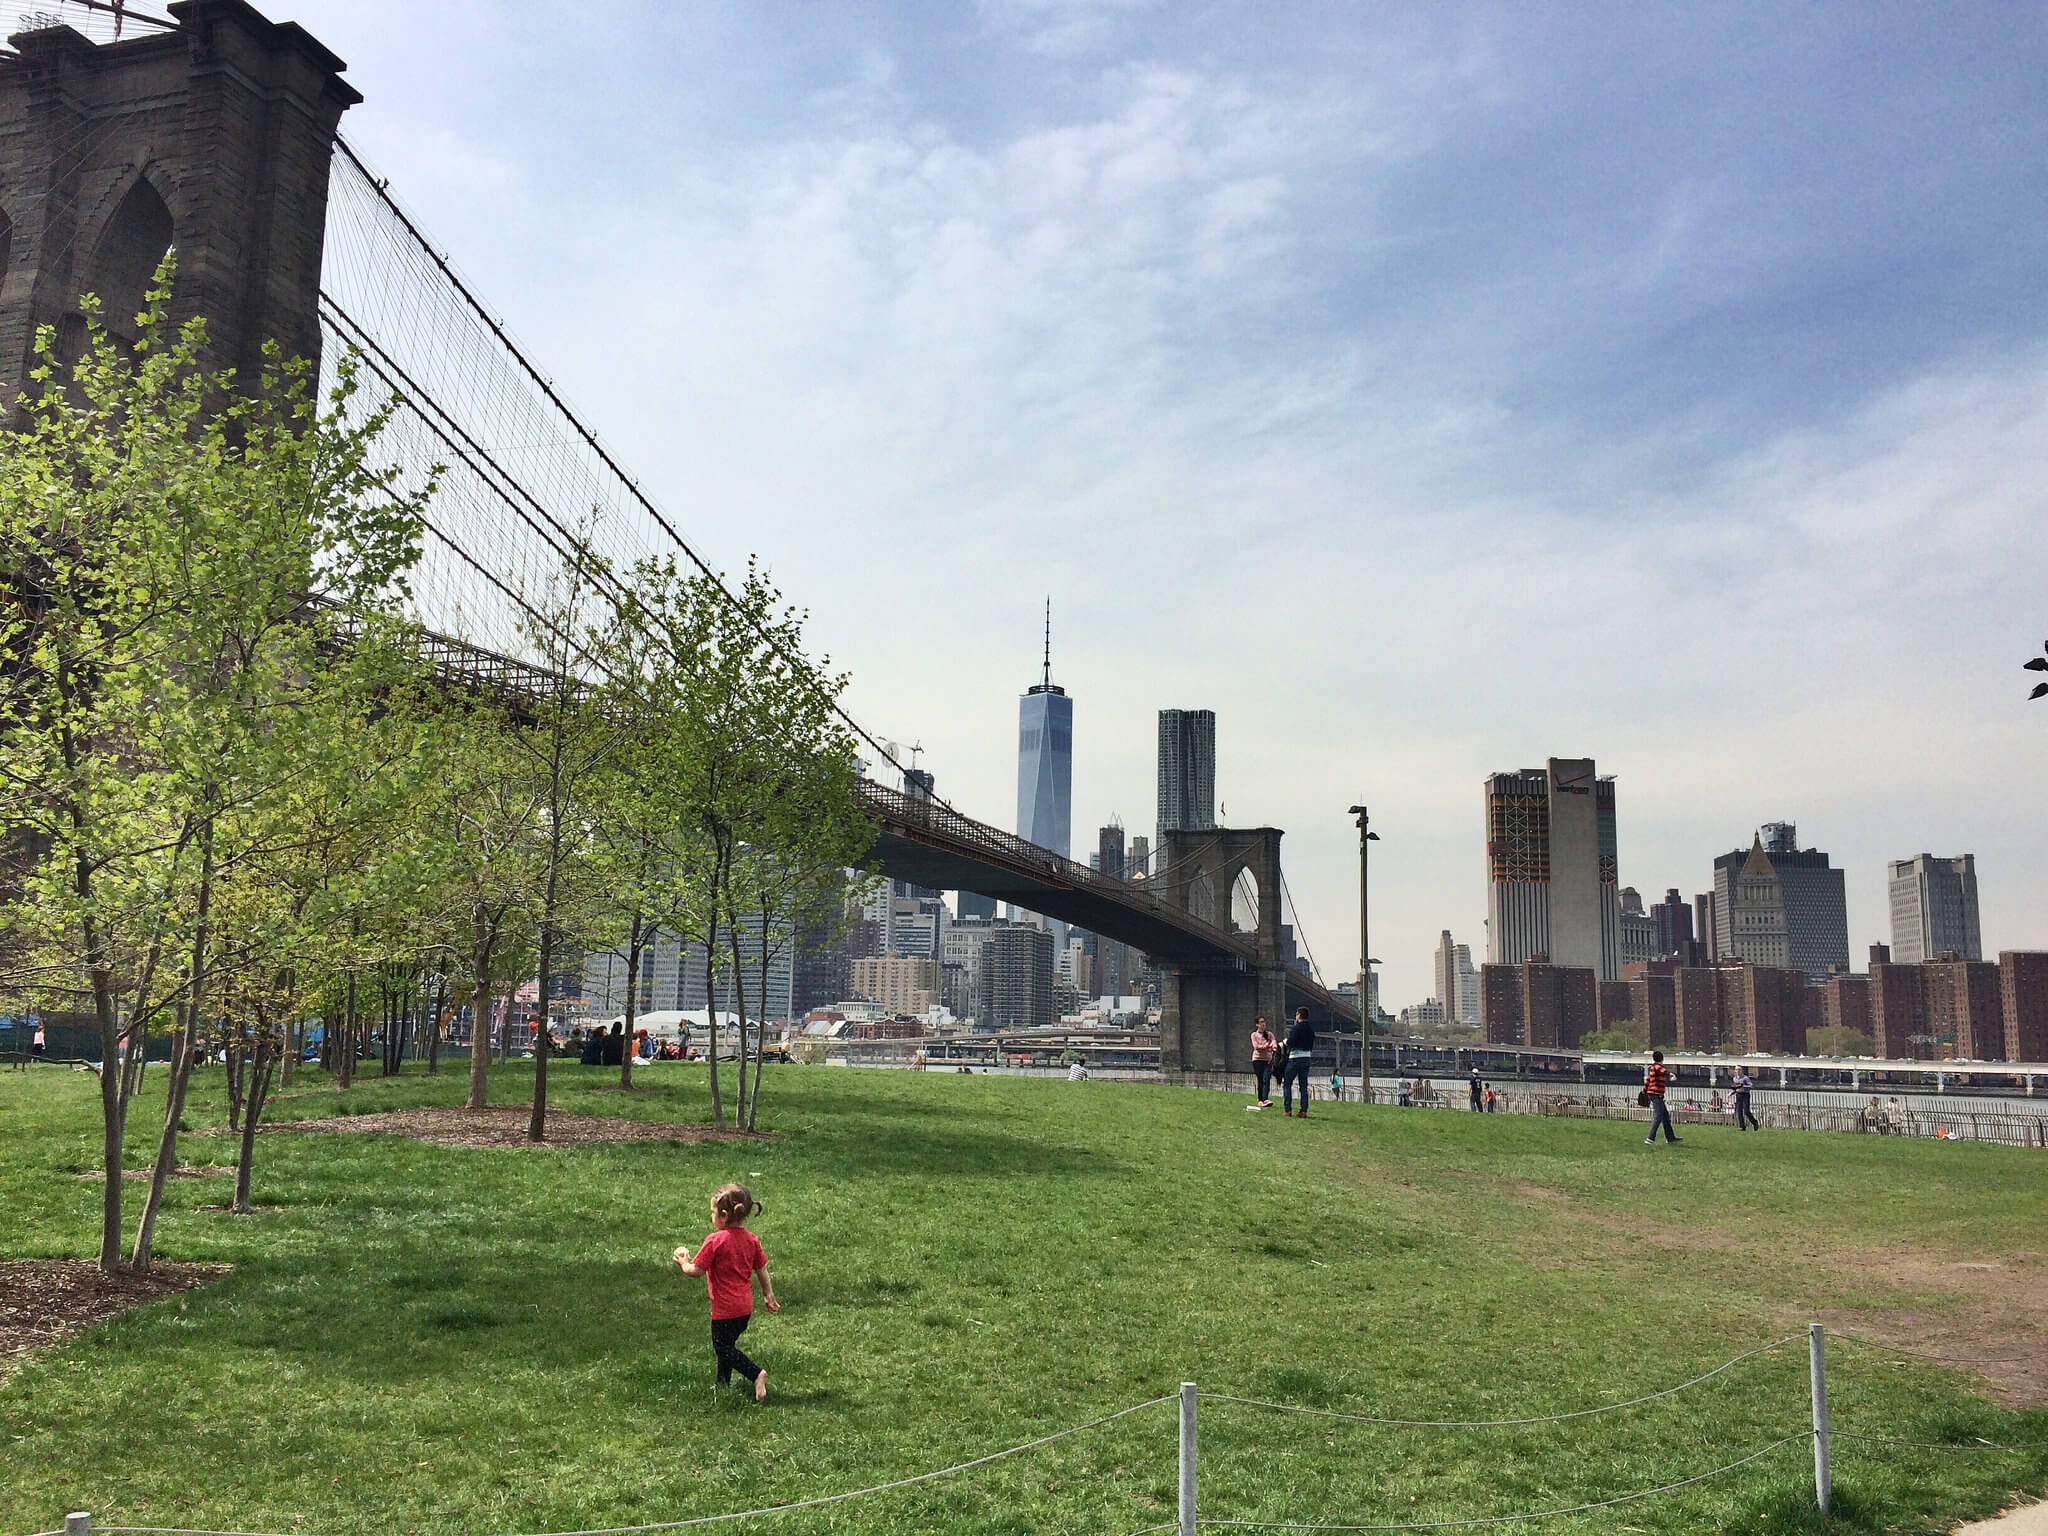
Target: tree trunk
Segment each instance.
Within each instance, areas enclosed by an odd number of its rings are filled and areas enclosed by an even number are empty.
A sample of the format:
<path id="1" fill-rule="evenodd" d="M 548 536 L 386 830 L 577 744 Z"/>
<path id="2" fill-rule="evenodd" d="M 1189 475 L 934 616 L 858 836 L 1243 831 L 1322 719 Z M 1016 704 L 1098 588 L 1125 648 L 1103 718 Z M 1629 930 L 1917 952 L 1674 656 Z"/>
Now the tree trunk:
<path id="1" fill-rule="evenodd" d="M 765 1035 L 767 992 L 770 963 L 768 939 L 771 931 L 768 908 L 764 906 L 762 912 L 763 921 L 760 952 L 760 986 L 757 998 L 758 1020 L 753 1085 L 748 1101 L 748 1108 L 744 1128 L 750 1132 L 756 1128 L 763 1063 L 765 1059 Z"/>
<path id="2" fill-rule="evenodd" d="M 304 1024 L 303 1017 L 295 1014 L 288 1027 L 286 1049 L 280 1076 L 280 1087 L 288 1091 L 293 1085 L 296 1067 L 299 1057 L 303 1054 Z"/>
<path id="3" fill-rule="evenodd" d="M 714 897 L 705 948 L 706 961 L 709 1087 L 715 1127 L 723 1130 L 725 1123 L 719 1065 L 719 1011 L 716 998 L 715 977 L 718 932 L 717 905 Z"/>
<path id="4" fill-rule="evenodd" d="M 428 1025 L 428 1075 L 438 1075 L 438 1050 L 442 1028 L 442 1015 L 445 1004 L 447 981 L 445 973 L 437 973 L 434 1005 Z"/>
<path id="5" fill-rule="evenodd" d="M 748 1098 L 748 1075 L 747 1071 L 748 1049 L 747 1008 L 744 996 L 744 963 L 740 940 L 741 935 L 738 923 L 734 921 L 728 925 L 729 946 L 733 957 L 734 997 L 739 1041 L 735 1093 L 734 1124 L 742 1128 L 747 1121 Z"/>
<path id="6" fill-rule="evenodd" d="M 110 977 L 101 959 L 97 925 L 88 918 L 84 927 L 94 1006 L 102 1047 L 100 1082 L 103 1117 L 103 1161 L 106 1177 L 102 1200 L 102 1226 L 99 1262 L 101 1270 L 112 1274 L 120 1265 L 122 1217 L 123 1131 L 115 1057 L 118 1050 L 118 1026 Z M 88 890 L 90 878 L 83 858 L 79 860 L 79 879 Z"/>
<path id="7" fill-rule="evenodd" d="M 628 948 L 629 974 L 627 982 L 623 1032 L 630 1039 L 634 1030 L 638 1004 L 638 984 L 642 953 L 648 936 L 642 913 L 636 909 L 631 918 Z M 622 1052 L 620 1087 L 623 1092 L 631 1089 L 632 1052 Z"/>
<path id="8" fill-rule="evenodd" d="M 475 921 L 475 949 L 473 955 L 474 986 L 472 1004 L 469 1088 L 466 1106 L 472 1110 L 484 1109 L 487 1103 L 487 1071 L 489 1063 L 491 967 L 495 931 L 486 914 L 480 914 Z"/>
<path id="9" fill-rule="evenodd" d="M 540 931 L 538 948 L 539 972 L 537 993 L 538 1015 L 535 1039 L 535 1083 L 527 1139 L 531 1144 L 545 1141 L 549 1045 L 550 969 L 552 963 L 554 938 L 551 922 L 544 921 Z M 553 895 L 551 877 L 548 901 L 552 905 Z"/>
<path id="10" fill-rule="evenodd" d="M 257 1035 L 251 1043 L 248 1092 L 237 1162 L 233 1211 L 237 1214 L 251 1214 L 250 1191 L 255 1139 L 261 1113 L 276 1066 L 276 1053 L 270 1028 L 259 1009 Z"/>
<path id="11" fill-rule="evenodd" d="M 240 1133 L 247 1080 L 246 1054 L 242 1037 L 243 1032 L 239 1026 L 231 1031 L 224 1029 L 223 1033 L 228 1039 L 225 1055 L 226 1082 L 229 1102 L 229 1128 L 231 1133 Z"/>
<path id="12" fill-rule="evenodd" d="M 210 940 L 210 905 L 214 842 L 211 816 L 201 830 L 201 871 L 195 911 L 192 951 L 188 965 L 190 984 L 183 1006 L 178 1010 L 179 1025 L 173 1036 L 171 1058 L 167 1071 L 167 1093 L 164 1122 L 150 1183 L 131 1256 L 132 1267 L 145 1270 L 152 1264 L 154 1223 L 169 1179 L 177 1164 L 177 1141 L 192 1065 L 192 1041 L 203 1017 L 207 951 Z"/>
<path id="13" fill-rule="evenodd" d="M 341 1046 L 342 1056 L 338 1088 L 345 1092 L 353 1086 L 357 1042 L 357 976 L 352 964 L 345 985 L 344 1017 Z"/>

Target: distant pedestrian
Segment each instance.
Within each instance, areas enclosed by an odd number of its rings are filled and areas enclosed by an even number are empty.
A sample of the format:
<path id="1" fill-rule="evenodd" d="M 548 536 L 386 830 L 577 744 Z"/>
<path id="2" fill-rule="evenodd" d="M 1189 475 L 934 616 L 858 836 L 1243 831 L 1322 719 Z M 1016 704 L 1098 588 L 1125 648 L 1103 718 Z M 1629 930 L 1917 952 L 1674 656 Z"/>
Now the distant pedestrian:
<path id="1" fill-rule="evenodd" d="M 1475 1067 L 1471 1072 L 1469 1082 L 1470 1108 L 1475 1111 L 1482 1110 L 1482 1095 L 1484 1086 L 1478 1072 Z"/>
<path id="2" fill-rule="evenodd" d="M 1343 1102 L 1344 1094 L 1342 1078 L 1339 1070 L 1334 1065 L 1330 1081 L 1330 1091 L 1333 1102 Z"/>
<path id="3" fill-rule="evenodd" d="M 1087 1081 L 1089 1072 L 1081 1059 L 1077 1058 L 1070 1063 L 1067 1076 L 1069 1081 Z"/>
<path id="4" fill-rule="evenodd" d="M 1738 1130 L 1760 1129 L 1760 1123 L 1750 1109 L 1753 1080 L 1745 1068 L 1738 1067 L 1733 1078 L 1733 1109 Z"/>
<path id="5" fill-rule="evenodd" d="M 753 1275 L 760 1273 L 767 1310 L 780 1311 L 761 1244 L 744 1223 L 761 1209 L 745 1186 L 728 1183 L 711 1196 L 713 1228 L 693 1258 L 687 1246 L 674 1249 L 673 1259 L 685 1276 L 706 1278 L 710 1301 L 712 1342 L 717 1362 L 716 1383 L 726 1385 L 736 1371 L 753 1386 L 756 1402 L 767 1397 L 767 1373 L 738 1347 L 739 1335 L 747 1329 L 753 1315 Z"/>
<path id="6" fill-rule="evenodd" d="M 1398 1093 L 1397 1102 L 1399 1107 L 1412 1107 L 1412 1084 L 1407 1078 L 1401 1078 L 1398 1083 Z"/>
<path id="7" fill-rule="evenodd" d="M 1663 1051 L 1657 1050 L 1652 1053 L 1653 1063 L 1646 1068 L 1641 1096 L 1652 1111 L 1652 1124 L 1645 1144 L 1655 1144 L 1657 1130 L 1661 1124 L 1668 1144 L 1682 1140 L 1675 1135 L 1665 1099 L 1670 1080 L 1669 1070 L 1664 1066 Z"/>
<path id="8" fill-rule="evenodd" d="M 46 1033 L 44 1023 L 39 1019 L 36 1023 L 32 1038 L 31 1053 L 35 1060 L 40 1061 L 44 1058 L 47 1047 Z"/>
<path id="9" fill-rule="evenodd" d="M 1497 1112 L 1498 1100 L 1492 1087 L 1489 1083 L 1484 1089 L 1483 1098 L 1484 1112 L 1489 1113 Z"/>
<path id="10" fill-rule="evenodd" d="M 1286 1061 L 1283 1071 L 1283 1107 L 1291 1118 L 1297 1114 L 1293 1107 L 1293 1090 L 1298 1084 L 1300 1095 L 1299 1119 L 1308 1116 L 1310 1072 L 1315 1041 L 1315 1032 L 1306 1007 L 1298 1008 L 1295 1020 L 1286 1039 Z"/>
<path id="11" fill-rule="evenodd" d="M 1256 1103 L 1259 1108 L 1269 1107 L 1274 1057 L 1279 1042 L 1263 1016 L 1258 1016 L 1251 1038 L 1253 1070 L 1256 1081 Z"/>

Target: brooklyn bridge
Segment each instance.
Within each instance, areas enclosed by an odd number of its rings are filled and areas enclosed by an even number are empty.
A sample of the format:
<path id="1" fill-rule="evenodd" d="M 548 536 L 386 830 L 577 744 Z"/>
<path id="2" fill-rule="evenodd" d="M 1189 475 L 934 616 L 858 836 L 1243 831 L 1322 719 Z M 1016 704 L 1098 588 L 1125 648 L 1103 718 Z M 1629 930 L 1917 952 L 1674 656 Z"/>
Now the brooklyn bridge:
<path id="1" fill-rule="evenodd" d="M 338 132 L 345 113 L 360 102 L 341 61 L 298 25 L 272 22 L 242 0 L 173 0 L 165 16 L 72 1 L 0 10 L 13 27 L 0 61 L 0 382 L 11 396 L 26 380 L 40 326 L 75 346 L 80 294 L 98 293 L 111 327 L 136 313 L 164 251 L 179 253 L 173 316 L 205 315 L 213 363 L 256 378 L 266 339 L 332 367 L 352 352 L 377 393 L 401 400 L 384 440 L 416 484 L 441 467 L 410 602 L 424 659 L 445 684 L 515 695 L 532 684 L 525 637 L 539 619 L 533 597 L 578 546 L 594 549 L 616 568 L 667 555 L 714 574 L 681 529 L 573 410 L 408 208 Z M 1153 877 L 1123 880 L 1080 865 L 930 798 L 863 781 L 880 871 L 930 888 L 971 890 L 1133 946 L 1161 975 L 1161 1063 L 1167 1073 L 1247 1070 L 1253 1016 L 1277 1020 L 1304 1005 L 1323 1028 L 1357 1029 L 1357 1009 L 1287 960 L 1279 830 L 1265 826 L 1170 833 Z M 1250 927 L 1233 922 L 1231 892 L 1244 884 L 1256 895 Z M 890 754 L 849 715 L 847 723 L 884 762 Z"/>

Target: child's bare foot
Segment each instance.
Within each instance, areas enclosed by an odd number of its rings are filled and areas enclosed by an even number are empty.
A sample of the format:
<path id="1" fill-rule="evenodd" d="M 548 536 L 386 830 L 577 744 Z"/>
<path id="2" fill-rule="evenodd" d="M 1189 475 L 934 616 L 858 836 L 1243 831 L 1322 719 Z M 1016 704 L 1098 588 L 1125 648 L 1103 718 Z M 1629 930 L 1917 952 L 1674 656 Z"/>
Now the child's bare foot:
<path id="1" fill-rule="evenodd" d="M 755 1379 L 754 1388 L 755 1401 L 760 1402 L 765 1401 L 768 1391 L 768 1381 L 767 1372 L 763 1369 Z"/>

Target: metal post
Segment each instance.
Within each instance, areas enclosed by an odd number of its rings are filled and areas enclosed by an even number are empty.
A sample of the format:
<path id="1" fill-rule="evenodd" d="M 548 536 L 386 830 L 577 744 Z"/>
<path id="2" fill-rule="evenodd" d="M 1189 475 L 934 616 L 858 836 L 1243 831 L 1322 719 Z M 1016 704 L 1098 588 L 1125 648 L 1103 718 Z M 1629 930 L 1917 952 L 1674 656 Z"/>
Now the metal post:
<path id="1" fill-rule="evenodd" d="M 1361 1103 L 1372 1103 L 1370 1060 L 1370 1036 L 1373 1022 L 1371 972 L 1376 961 L 1372 958 L 1369 937 L 1369 843 L 1380 839 L 1369 830 L 1369 814 L 1366 806 L 1360 804 L 1350 807 L 1360 833 L 1361 871 L 1360 922 L 1361 926 L 1360 965 L 1358 980 L 1358 1005 L 1360 1018 L 1361 1068 Z"/>
<path id="2" fill-rule="evenodd" d="M 1196 1479 L 1197 1447 L 1196 1434 L 1197 1388 L 1194 1382 L 1181 1382 L 1179 1392 L 1179 1459 L 1178 1536 L 1196 1536 Z"/>
<path id="3" fill-rule="evenodd" d="M 91 1536 L 91 1515 L 86 1512 L 71 1512 L 65 1518 L 65 1536 Z"/>
<path id="4" fill-rule="evenodd" d="M 1814 1440 L 1814 1475 L 1818 1508 L 1825 1514 L 1829 1509 L 1831 1498 L 1831 1470 L 1829 1436 L 1829 1418 L 1826 1387 L 1823 1326 L 1814 1322 L 1809 1328 L 1812 1417 Z"/>

